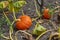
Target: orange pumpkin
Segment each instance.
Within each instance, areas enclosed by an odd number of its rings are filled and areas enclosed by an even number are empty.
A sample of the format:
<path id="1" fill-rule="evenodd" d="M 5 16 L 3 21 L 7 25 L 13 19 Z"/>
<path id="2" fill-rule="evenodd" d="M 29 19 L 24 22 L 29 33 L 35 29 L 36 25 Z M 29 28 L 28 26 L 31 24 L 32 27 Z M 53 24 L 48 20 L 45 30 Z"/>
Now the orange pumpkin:
<path id="1" fill-rule="evenodd" d="M 51 15 L 49 13 L 49 9 L 44 9 L 43 14 L 43 18 L 48 19 L 50 19 Z"/>
<path id="2" fill-rule="evenodd" d="M 29 16 L 25 15 L 21 16 L 17 19 L 21 19 L 19 20 L 17 20 L 16 23 L 16 28 L 20 30 L 25 30 L 29 28 L 30 28 L 30 27 L 32 24 L 32 20 Z"/>

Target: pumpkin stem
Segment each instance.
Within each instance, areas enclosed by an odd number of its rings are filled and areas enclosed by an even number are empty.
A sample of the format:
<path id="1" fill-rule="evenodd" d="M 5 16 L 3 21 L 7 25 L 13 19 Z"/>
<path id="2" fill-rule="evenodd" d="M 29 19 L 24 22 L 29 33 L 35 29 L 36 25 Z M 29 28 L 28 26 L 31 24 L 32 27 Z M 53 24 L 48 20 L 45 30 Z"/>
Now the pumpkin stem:
<path id="1" fill-rule="evenodd" d="M 16 21 L 21 21 L 21 19 L 16 19 Z"/>

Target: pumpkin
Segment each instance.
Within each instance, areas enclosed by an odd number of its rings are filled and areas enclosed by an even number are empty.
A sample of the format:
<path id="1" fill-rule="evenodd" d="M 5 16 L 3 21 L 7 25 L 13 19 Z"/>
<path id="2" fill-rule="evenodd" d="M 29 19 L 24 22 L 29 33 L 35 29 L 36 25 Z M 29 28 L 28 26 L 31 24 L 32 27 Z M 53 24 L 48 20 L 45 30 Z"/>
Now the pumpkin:
<path id="1" fill-rule="evenodd" d="M 19 18 L 19 20 L 16 21 L 16 28 L 20 30 L 25 30 L 29 28 L 30 28 L 30 27 L 32 24 L 32 20 L 29 16 L 25 15 L 21 16 L 19 16 L 18 20 Z"/>
<path id="2" fill-rule="evenodd" d="M 45 10 L 44 8 L 43 14 L 43 18 L 48 19 L 50 19 L 51 15 L 49 13 L 49 9 L 47 7 Z"/>

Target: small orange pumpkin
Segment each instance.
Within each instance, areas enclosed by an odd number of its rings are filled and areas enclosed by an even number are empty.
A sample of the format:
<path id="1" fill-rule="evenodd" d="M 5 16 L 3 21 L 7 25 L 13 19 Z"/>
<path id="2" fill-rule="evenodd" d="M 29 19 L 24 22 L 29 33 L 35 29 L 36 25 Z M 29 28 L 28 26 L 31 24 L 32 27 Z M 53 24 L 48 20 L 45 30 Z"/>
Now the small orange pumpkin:
<path id="1" fill-rule="evenodd" d="M 43 14 L 43 18 L 48 19 L 50 19 L 51 15 L 49 13 L 49 9 L 47 8 L 48 9 L 44 9 Z"/>
<path id="2" fill-rule="evenodd" d="M 25 30 L 29 28 L 30 28 L 30 27 L 32 24 L 32 20 L 29 16 L 25 15 L 21 16 L 17 19 L 21 19 L 19 20 L 17 20 L 16 23 L 16 28 L 20 30 Z"/>

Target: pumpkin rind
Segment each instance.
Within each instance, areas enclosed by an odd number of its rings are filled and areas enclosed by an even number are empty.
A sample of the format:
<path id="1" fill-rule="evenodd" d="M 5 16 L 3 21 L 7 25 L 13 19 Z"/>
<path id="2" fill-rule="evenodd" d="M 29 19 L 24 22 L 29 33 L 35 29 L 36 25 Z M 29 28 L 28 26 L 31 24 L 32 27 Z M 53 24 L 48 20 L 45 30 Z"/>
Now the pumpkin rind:
<path id="1" fill-rule="evenodd" d="M 20 21 L 17 21 L 16 24 L 16 28 L 20 30 L 25 30 L 29 28 L 30 28 L 30 27 L 32 24 L 32 20 L 29 16 L 25 15 L 21 16 L 17 19 L 20 19 Z"/>
<path id="2" fill-rule="evenodd" d="M 43 18 L 48 19 L 52 16 L 49 14 L 49 9 L 44 9 L 43 16 Z"/>

